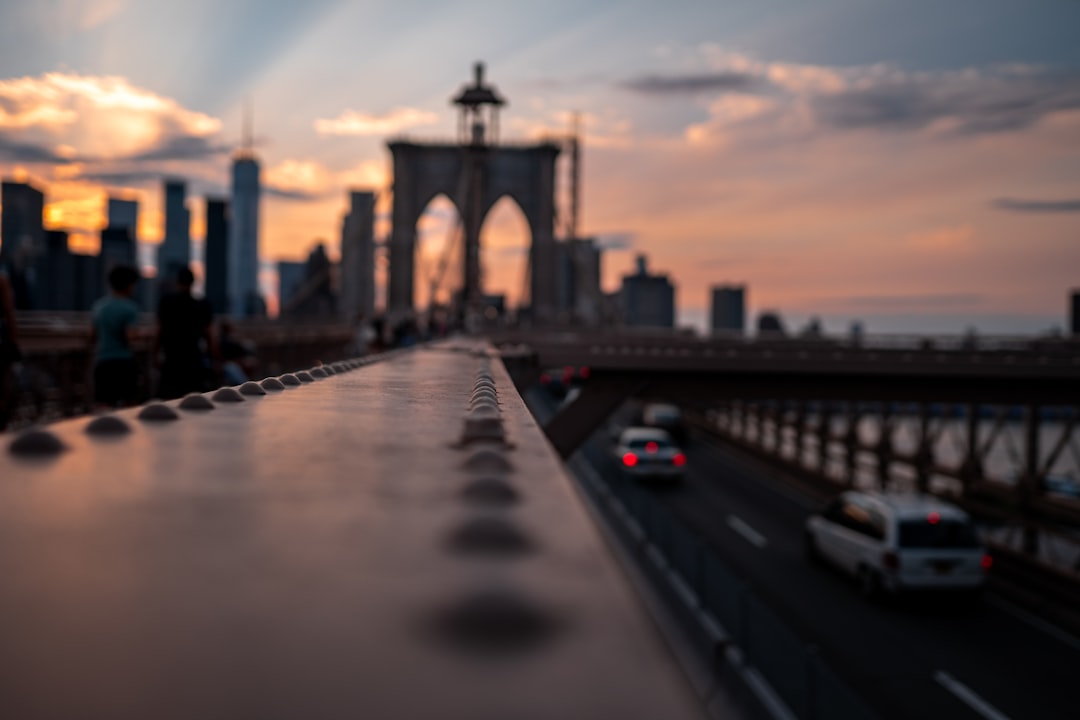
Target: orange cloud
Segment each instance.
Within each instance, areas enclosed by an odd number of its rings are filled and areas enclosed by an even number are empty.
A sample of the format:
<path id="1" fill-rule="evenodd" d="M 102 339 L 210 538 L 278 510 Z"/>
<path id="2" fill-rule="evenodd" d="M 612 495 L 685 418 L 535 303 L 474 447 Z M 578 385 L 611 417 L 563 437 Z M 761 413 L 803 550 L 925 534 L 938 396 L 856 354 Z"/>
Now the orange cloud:
<path id="1" fill-rule="evenodd" d="M 441 119 L 437 113 L 402 106 L 382 115 L 375 115 L 347 109 L 335 119 L 315 119 L 314 124 L 315 130 L 322 135 L 391 135 L 412 127 L 435 124 Z"/>
<path id="2" fill-rule="evenodd" d="M 17 131 L 19 141 L 52 146 L 59 142 L 62 147 L 59 156 L 69 160 L 77 153 L 81 156 L 104 159 L 134 156 L 153 151 L 171 139 L 179 137 L 206 138 L 220 132 L 222 122 L 203 113 L 186 109 L 174 100 L 133 85 L 125 78 L 116 76 L 89 76 L 59 71 L 34 77 L 22 77 L 0 81 L 0 130 Z"/>

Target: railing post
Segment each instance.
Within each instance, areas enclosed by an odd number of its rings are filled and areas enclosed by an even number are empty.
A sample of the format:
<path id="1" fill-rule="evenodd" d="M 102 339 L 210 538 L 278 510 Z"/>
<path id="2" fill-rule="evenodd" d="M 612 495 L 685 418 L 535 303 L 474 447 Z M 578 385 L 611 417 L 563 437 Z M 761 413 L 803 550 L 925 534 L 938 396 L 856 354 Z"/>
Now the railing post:
<path id="1" fill-rule="evenodd" d="M 930 476 L 934 462 L 934 451 L 930 434 L 930 409 L 928 403 L 922 402 L 919 406 L 919 437 L 915 460 L 916 482 L 918 491 L 924 493 L 929 490 Z"/>
<path id="2" fill-rule="evenodd" d="M 848 423 L 845 436 L 846 462 L 847 475 L 846 482 L 849 487 L 854 487 L 857 479 L 857 463 L 859 444 L 858 426 L 860 418 L 857 402 L 848 402 Z"/>
<path id="3" fill-rule="evenodd" d="M 875 449 L 876 459 L 876 469 L 880 490 L 889 490 L 890 480 L 890 468 L 893 451 L 893 433 L 894 429 L 891 419 L 891 410 L 888 403 L 882 403 L 879 421 L 880 425 L 880 430 Z"/>
<path id="4" fill-rule="evenodd" d="M 1017 491 L 1020 508 L 1024 520 L 1023 547 L 1025 553 L 1036 555 L 1039 549 L 1039 531 L 1031 522 L 1032 511 L 1031 500 L 1042 492 L 1042 484 L 1039 469 L 1039 436 L 1040 406 L 1031 403 L 1025 409 L 1025 448 L 1025 466 L 1023 474 L 1019 479 Z"/>
<path id="5" fill-rule="evenodd" d="M 965 421 L 966 450 L 965 457 L 961 470 L 962 495 L 967 496 L 976 484 L 983 480 L 982 463 L 979 442 L 979 425 L 980 417 L 978 404 L 970 404 L 966 406 Z"/>
<path id="6" fill-rule="evenodd" d="M 832 410 L 831 405 L 827 400 L 821 403 L 817 430 L 818 444 L 818 469 L 821 475 L 827 477 L 829 452 L 829 448 L 832 440 L 831 415 Z"/>

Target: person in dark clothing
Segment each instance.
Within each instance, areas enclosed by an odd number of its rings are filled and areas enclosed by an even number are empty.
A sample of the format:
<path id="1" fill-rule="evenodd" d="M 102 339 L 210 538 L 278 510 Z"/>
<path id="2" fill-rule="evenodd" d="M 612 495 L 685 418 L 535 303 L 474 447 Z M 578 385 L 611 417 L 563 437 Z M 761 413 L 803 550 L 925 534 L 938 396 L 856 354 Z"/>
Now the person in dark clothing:
<path id="1" fill-rule="evenodd" d="M 140 275 L 134 267 L 119 264 L 107 274 L 111 293 L 93 305 L 90 342 L 93 349 L 94 365 L 94 400 L 96 404 L 108 407 L 121 407 L 137 403 L 139 370 L 132 347 L 140 307 L 131 299 Z"/>
<path id="2" fill-rule="evenodd" d="M 169 399 L 204 390 L 207 374 L 207 355 L 216 359 L 216 347 L 214 337 L 211 331 L 212 311 L 207 301 L 193 297 L 191 293 L 194 277 L 189 268 L 183 267 L 176 275 L 177 290 L 164 296 L 159 303 L 157 313 L 157 330 L 154 346 L 154 359 L 163 354 L 158 391 L 158 395 L 163 399 Z"/>
<path id="3" fill-rule="evenodd" d="M 16 384 L 14 366 L 21 358 L 18 342 L 18 330 L 14 313 L 14 293 L 4 268 L 0 265 L 0 432 L 5 429 L 15 406 Z"/>

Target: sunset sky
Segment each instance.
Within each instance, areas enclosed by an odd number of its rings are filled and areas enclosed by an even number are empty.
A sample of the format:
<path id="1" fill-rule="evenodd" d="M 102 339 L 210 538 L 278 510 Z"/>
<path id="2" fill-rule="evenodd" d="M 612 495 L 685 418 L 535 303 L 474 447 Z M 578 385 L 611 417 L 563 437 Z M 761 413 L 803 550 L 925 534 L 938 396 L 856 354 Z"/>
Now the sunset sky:
<path id="1" fill-rule="evenodd" d="M 240 140 L 243 99 L 251 97 L 266 194 L 262 212 L 263 260 L 300 259 L 322 238 L 336 257 L 348 187 L 388 189 L 388 137 L 450 138 L 457 118 L 449 102 L 479 59 L 510 105 L 503 113 L 503 138 L 526 139 L 566 132 L 571 111 L 585 118 L 583 230 L 606 243 L 605 285 L 613 290 L 640 251 L 677 282 L 681 321 L 701 324 L 711 283 L 747 283 L 751 313 L 777 308 L 795 330 L 812 315 L 839 331 L 859 317 L 870 331 L 1029 333 L 1065 325 L 1068 290 L 1080 284 L 1080 4 L 1072 0 L 912 0 L 888 3 L 851 0 L 494 1 L 185 0 L 40 0 L 0 3 L 0 175 L 31 178 L 47 191 L 49 227 L 71 229 L 82 248 L 95 247 L 107 192 L 141 199 L 141 241 L 160 241 L 162 176 L 186 176 L 191 196 L 226 193 L 230 155 Z M 518 296 L 524 285 L 525 220 L 508 201 L 493 214 L 483 236 L 486 289 Z M 436 204 L 422 223 L 419 289 L 425 285 L 452 220 L 445 204 Z M 202 238 L 203 201 L 192 199 L 193 237 Z"/>

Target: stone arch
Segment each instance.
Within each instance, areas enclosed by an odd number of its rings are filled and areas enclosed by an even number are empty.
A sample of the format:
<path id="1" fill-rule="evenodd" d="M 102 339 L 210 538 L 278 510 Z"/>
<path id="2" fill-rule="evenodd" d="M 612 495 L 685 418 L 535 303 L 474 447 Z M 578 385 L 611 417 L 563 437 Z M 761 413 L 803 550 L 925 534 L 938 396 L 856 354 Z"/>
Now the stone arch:
<path id="1" fill-rule="evenodd" d="M 414 288 L 416 241 L 416 223 L 424 207 L 441 192 L 455 202 L 464 219 L 466 248 L 464 286 L 467 292 L 479 292 L 479 234 L 484 218 L 502 195 L 512 196 L 526 218 L 531 235 L 529 263 L 532 269 L 530 288 L 534 317 L 542 322 L 553 318 L 555 307 L 554 215 L 555 211 L 555 162 L 560 148 L 551 142 L 529 146 L 433 145 L 394 141 L 389 147 L 393 156 L 394 180 L 393 228 L 390 243 L 390 274 L 388 307 L 392 313 L 408 312 L 415 307 Z"/>

